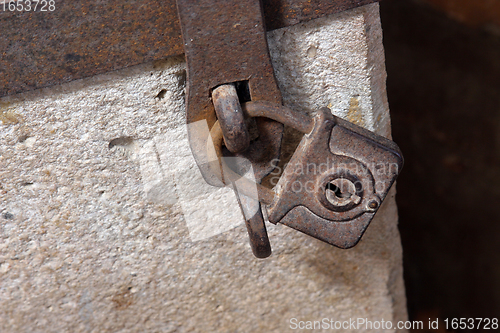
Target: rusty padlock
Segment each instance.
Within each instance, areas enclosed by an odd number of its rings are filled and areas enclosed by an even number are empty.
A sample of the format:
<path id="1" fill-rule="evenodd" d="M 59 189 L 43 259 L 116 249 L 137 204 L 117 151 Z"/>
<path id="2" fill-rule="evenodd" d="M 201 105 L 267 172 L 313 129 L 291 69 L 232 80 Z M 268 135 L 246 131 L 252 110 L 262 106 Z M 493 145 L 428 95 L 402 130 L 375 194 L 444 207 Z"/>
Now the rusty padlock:
<path id="1" fill-rule="evenodd" d="M 217 122 L 211 132 L 221 168 L 212 172 L 218 173 L 225 184 L 237 184 L 237 190 L 247 196 L 266 204 L 268 220 L 273 223 L 281 223 L 340 248 L 349 248 L 357 244 L 393 184 L 403 165 L 402 154 L 395 143 L 383 137 L 335 116 L 326 108 L 320 109 L 313 119 L 283 106 L 267 102 L 247 102 L 242 107 L 247 117 L 266 117 L 288 125 L 305 134 L 277 184 L 273 190 L 244 179 L 226 164 L 222 155 L 223 134 Z"/>

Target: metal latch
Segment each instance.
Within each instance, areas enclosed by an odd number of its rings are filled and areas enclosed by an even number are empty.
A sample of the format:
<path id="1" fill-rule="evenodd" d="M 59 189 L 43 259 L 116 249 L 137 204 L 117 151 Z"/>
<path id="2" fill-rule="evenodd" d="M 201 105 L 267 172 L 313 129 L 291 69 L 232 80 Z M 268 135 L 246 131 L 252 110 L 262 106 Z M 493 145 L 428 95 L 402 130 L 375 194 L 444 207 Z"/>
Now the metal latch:
<path id="1" fill-rule="evenodd" d="M 245 218 L 252 248 L 256 257 L 263 258 L 272 254 L 261 207 L 263 203 L 270 222 L 284 224 L 340 248 L 348 248 L 356 245 L 390 189 L 403 165 L 402 153 L 394 142 L 334 116 L 324 107 L 312 118 L 283 106 L 269 56 L 260 0 L 177 0 L 187 64 L 187 92 L 186 96 L 188 132 L 192 152 L 205 180 L 213 186 L 233 186 Z M 271 190 L 260 184 L 266 175 L 273 171 L 275 164 L 270 162 L 279 156 L 284 123 L 302 132 L 304 136 L 275 187 Z M 253 138 L 248 128 L 250 119 L 255 119 L 257 136 Z M 200 130 L 200 122 L 210 129 L 210 133 Z"/>

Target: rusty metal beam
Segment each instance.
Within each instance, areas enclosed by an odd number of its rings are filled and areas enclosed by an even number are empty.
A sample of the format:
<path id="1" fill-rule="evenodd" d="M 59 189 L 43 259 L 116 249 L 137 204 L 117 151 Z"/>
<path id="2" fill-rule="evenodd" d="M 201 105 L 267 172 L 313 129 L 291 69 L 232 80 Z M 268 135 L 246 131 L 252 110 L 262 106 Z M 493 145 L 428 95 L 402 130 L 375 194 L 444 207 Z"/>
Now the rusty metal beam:
<path id="1" fill-rule="evenodd" d="M 183 53 L 182 41 L 175 0 L 146 0 L 94 1 L 84 0 L 80 1 L 56 0 L 54 11 L 18 12 L 0 11 L 0 97 L 34 89 L 50 86 L 126 67 Z M 267 31 L 295 24 L 330 14 L 375 2 L 379 0 L 263 0 Z"/>

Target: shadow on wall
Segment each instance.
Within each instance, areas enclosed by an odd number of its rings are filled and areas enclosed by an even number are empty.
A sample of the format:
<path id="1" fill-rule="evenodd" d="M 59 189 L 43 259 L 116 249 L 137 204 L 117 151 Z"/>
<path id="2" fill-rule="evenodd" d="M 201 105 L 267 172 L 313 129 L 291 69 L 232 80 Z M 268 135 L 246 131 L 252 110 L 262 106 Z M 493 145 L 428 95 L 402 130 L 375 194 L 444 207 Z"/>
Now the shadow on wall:
<path id="1" fill-rule="evenodd" d="M 398 201 L 400 213 L 400 229 L 403 241 L 405 277 L 409 309 L 411 318 L 427 321 L 429 317 L 452 318 L 498 317 L 500 313 L 500 161 L 500 35 L 488 30 L 468 27 L 449 18 L 444 14 L 420 2 L 409 0 L 385 0 L 380 3 L 387 62 L 389 100 L 393 122 L 393 136 L 405 155 L 405 168 L 398 181 Z"/>

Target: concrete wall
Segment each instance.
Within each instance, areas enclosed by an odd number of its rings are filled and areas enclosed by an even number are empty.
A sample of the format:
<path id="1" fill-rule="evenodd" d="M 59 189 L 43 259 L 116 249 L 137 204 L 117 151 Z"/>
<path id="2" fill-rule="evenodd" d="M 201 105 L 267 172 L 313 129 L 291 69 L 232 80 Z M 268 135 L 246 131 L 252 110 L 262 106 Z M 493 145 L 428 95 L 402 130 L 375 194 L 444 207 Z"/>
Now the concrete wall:
<path id="1" fill-rule="evenodd" d="M 213 188 L 204 184 L 189 150 L 184 125 L 185 62 L 181 57 L 163 60 L 66 84 L 0 99 L 0 332 L 293 332 L 292 317 L 298 321 L 366 319 L 373 321 L 396 321 L 407 319 L 394 189 L 390 194 L 358 246 L 350 250 L 341 250 L 280 225 L 268 225 L 274 255 L 264 260 L 255 259 L 251 253 L 242 217 L 231 190 Z M 386 136 L 390 136 L 390 121 L 385 89 L 385 71 L 378 3 L 269 33 L 269 42 L 276 73 L 286 105 L 306 113 L 327 105 L 336 114 Z"/>

